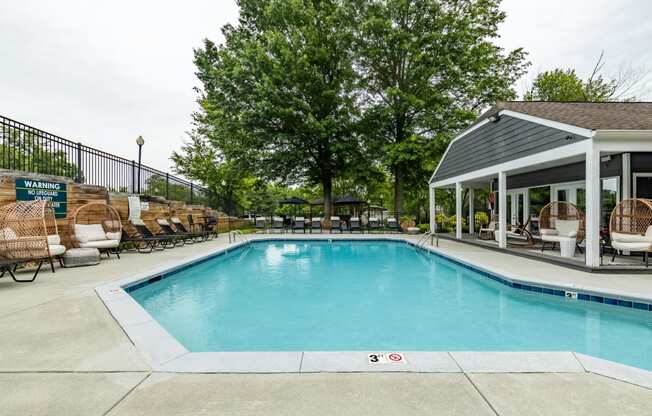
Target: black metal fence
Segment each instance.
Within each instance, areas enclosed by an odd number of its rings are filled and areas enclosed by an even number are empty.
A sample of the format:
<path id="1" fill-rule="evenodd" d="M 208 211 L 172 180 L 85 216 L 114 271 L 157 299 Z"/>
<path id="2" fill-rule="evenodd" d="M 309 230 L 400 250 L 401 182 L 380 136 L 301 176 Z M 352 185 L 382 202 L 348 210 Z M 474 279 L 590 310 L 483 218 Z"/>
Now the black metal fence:
<path id="1" fill-rule="evenodd" d="M 113 191 L 164 197 L 166 199 L 211 205 L 214 201 L 210 190 L 183 179 L 144 165 L 139 165 L 135 160 L 128 160 L 97 149 L 74 142 L 0 115 L 0 168 L 68 177 L 79 183 L 101 186 Z"/>

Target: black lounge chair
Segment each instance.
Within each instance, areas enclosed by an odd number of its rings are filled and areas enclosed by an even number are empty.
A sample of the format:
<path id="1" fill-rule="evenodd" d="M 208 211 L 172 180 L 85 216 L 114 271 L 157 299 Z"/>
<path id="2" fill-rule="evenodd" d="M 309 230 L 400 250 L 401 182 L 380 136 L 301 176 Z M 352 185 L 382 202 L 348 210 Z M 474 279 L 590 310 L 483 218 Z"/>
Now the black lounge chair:
<path id="1" fill-rule="evenodd" d="M 199 242 L 208 240 L 208 233 L 202 230 L 196 231 L 189 231 L 181 221 L 178 217 L 172 217 L 170 219 L 176 231 L 179 235 L 185 234 L 191 238 L 193 242 Z"/>
<path id="2" fill-rule="evenodd" d="M 322 232 L 322 227 L 321 218 L 319 217 L 312 217 L 310 223 L 310 231 L 312 234 L 313 230 L 319 230 L 321 234 Z"/>
<path id="3" fill-rule="evenodd" d="M 130 220 L 131 225 L 135 228 L 140 238 L 147 239 L 158 240 L 158 244 L 163 248 L 173 248 L 177 245 L 178 237 L 169 235 L 161 234 L 154 234 L 141 219 L 136 220 Z"/>
<path id="4" fill-rule="evenodd" d="M 378 231 L 381 230 L 381 226 L 380 222 L 377 217 L 370 217 L 368 221 L 367 228 L 368 226 L 368 232 Z"/>
<path id="5" fill-rule="evenodd" d="M 359 217 L 351 217 L 349 221 L 349 230 L 351 234 L 355 231 L 362 232 L 361 224 L 360 219 Z"/>
<path id="6" fill-rule="evenodd" d="M 292 227 L 292 231 L 294 234 L 295 230 L 301 230 L 305 235 L 305 218 L 303 217 L 295 217 L 295 219 Z"/>
<path id="7" fill-rule="evenodd" d="M 161 244 L 164 240 L 157 238 L 148 238 L 135 234 L 130 235 L 123 227 L 121 241 L 119 248 L 119 252 L 126 251 L 131 251 L 135 250 L 141 253 L 150 253 L 156 249 L 163 250 L 165 247 Z"/>
<path id="8" fill-rule="evenodd" d="M 277 232 L 283 232 L 285 229 L 285 225 L 284 220 L 282 217 L 274 216 L 273 218 L 272 216 L 271 230 Z"/>
<path id="9" fill-rule="evenodd" d="M 196 242 L 194 235 L 181 232 L 181 231 L 174 228 L 172 226 L 166 219 L 158 218 L 156 221 L 162 231 L 163 235 L 175 236 L 181 244 L 182 247 L 186 243 L 191 244 Z"/>
<path id="10" fill-rule="evenodd" d="M 338 230 L 341 234 L 342 232 L 342 222 L 339 216 L 331 216 L 330 221 L 331 219 L 330 233 L 334 232 L 332 231 L 334 230 Z"/>
<path id="11" fill-rule="evenodd" d="M 7 272 L 15 282 L 22 283 L 33 282 L 36 278 L 40 270 L 42 265 L 47 259 L 34 259 L 33 261 L 37 263 L 37 268 L 34 273 L 31 279 L 18 279 L 15 274 L 18 265 L 31 262 L 32 260 L 14 259 L 0 259 L 0 278 L 4 277 Z M 59 262 L 61 266 L 63 266 L 61 258 L 59 256 Z M 51 266 L 54 273 L 54 267 L 51 260 L 50 261 Z"/>
<path id="12" fill-rule="evenodd" d="M 214 231 L 209 225 L 209 219 L 214 219 L 214 217 L 204 217 L 204 223 L 199 223 L 195 222 L 193 216 L 188 213 L 187 218 L 189 226 L 189 232 L 196 232 L 194 233 L 202 232 L 206 240 L 210 240 L 215 236 Z M 177 222 L 174 220 L 178 220 L 180 224 L 181 222 L 179 218 L 174 217 L 170 219 L 172 220 L 176 227 Z"/>
<path id="13" fill-rule="evenodd" d="M 392 217 L 391 217 L 387 219 L 387 227 L 389 231 L 398 232 L 400 232 L 401 231 L 399 223 L 396 218 Z"/>

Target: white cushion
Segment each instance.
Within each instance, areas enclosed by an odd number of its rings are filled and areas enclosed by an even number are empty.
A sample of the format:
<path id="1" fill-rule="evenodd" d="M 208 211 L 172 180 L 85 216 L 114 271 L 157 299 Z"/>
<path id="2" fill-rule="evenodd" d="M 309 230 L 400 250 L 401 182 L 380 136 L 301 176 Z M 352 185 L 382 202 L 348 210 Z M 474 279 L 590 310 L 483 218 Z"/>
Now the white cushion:
<path id="1" fill-rule="evenodd" d="M 106 240 L 106 234 L 101 224 L 75 224 L 74 227 L 75 236 L 79 242 L 99 241 Z"/>
<path id="2" fill-rule="evenodd" d="M 116 248 L 120 244 L 120 240 L 105 240 L 101 241 L 92 241 L 80 243 L 80 247 L 85 248 Z"/>
<path id="3" fill-rule="evenodd" d="M 303 217 L 297 217 L 296 216 L 295 221 L 305 221 L 305 218 Z"/>
<path id="4" fill-rule="evenodd" d="M 559 231 L 555 229 L 541 229 L 540 232 L 541 235 L 558 235 L 559 233 Z"/>
<path id="5" fill-rule="evenodd" d="M 9 227 L 6 227 L 1 230 L 3 239 L 6 240 L 13 240 L 18 239 L 18 235 L 17 234 L 13 229 Z"/>
<path id="6" fill-rule="evenodd" d="M 173 217 L 171 218 L 170 218 L 173 223 L 177 224 L 181 223 L 181 220 L 177 217 Z"/>
<path id="7" fill-rule="evenodd" d="M 646 235 L 618 233 L 615 232 L 611 234 L 612 241 L 615 241 L 629 243 L 645 243 L 652 244 L 652 237 Z"/>
<path id="8" fill-rule="evenodd" d="M 133 219 L 130 221 L 133 225 L 140 226 L 144 226 L 146 225 L 144 221 L 141 219 Z"/>
<path id="9" fill-rule="evenodd" d="M 104 235 L 106 235 L 107 240 L 116 240 L 120 241 L 121 239 L 121 232 L 108 232 Z"/>
<path id="10" fill-rule="evenodd" d="M 645 234 L 648 237 L 652 237 L 652 225 L 650 226 L 648 226 L 648 227 Z"/>
<path id="11" fill-rule="evenodd" d="M 615 249 L 619 250 L 636 251 L 647 251 L 651 249 L 651 242 L 630 242 L 616 241 L 612 241 L 611 246 Z"/>
<path id="12" fill-rule="evenodd" d="M 273 217 L 273 221 L 280 222 L 278 221 L 283 221 L 283 218 L 281 217 Z"/>
<path id="13" fill-rule="evenodd" d="M 331 221 L 337 221 L 335 220 L 339 221 L 340 219 L 340 217 L 338 216 L 331 216 Z"/>
<path id="14" fill-rule="evenodd" d="M 554 242 L 558 243 L 562 241 L 575 240 L 575 236 L 569 237 L 570 236 L 550 235 L 542 235 L 540 240 L 547 242 Z"/>
<path id="15" fill-rule="evenodd" d="M 386 220 L 389 222 L 396 222 L 396 218 L 391 217 Z"/>
<path id="16" fill-rule="evenodd" d="M 162 219 L 160 218 L 156 220 L 158 224 L 163 225 L 170 225 L 166 219 Z"/>
<path id="17" fill-rule="evenodd" d="M 319 217 L 313 217 L 312 220 L 312 222 L 321 222 L 321 218 Z"/>
<path id="18" fill-rule="evenodd" d="M 377 223 L 378 219 L 377 217 L 370 217 L 369 219 L 370 223 L 372 221 L 376 221 Z"/>
<path id="19" fill-rule="evenodd" d="M 55 234 L 56 235 L 49 235 L 47 236 L 47 240 L 49 245 L 59 245 L 61 241 L 59 235 Z"/>
<path id="20" fill-rule="evenodd" d="M 66 250 L 65 246 L 57 244 L 51 244 L 53 245 L 49 245 L 49 249 L 50 253 L 51 256 L 55 256 L 63 254 Z"/>
<path id="21" fill-rule="evenodd" d="M 578 229 L 579 231 L 580 222 L 579 220 L 557 220 L 555 223 L 555 228 L 559 233 L 560 236 L 575 237 L 577 234 Z"/>
<path id="22" fill-rule="evenodd" d="M 355 221 L 355 222 L 359 221 L 359 217 L 352 217 L 351 216 L 350 221 Z"/>

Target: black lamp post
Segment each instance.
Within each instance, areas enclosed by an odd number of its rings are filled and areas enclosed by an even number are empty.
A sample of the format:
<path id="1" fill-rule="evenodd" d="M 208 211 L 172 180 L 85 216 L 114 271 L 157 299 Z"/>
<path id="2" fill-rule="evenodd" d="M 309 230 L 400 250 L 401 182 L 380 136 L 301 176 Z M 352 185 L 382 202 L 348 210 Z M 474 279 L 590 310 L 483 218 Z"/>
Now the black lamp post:
<path id="1" fill-rule="evenodd" d="M 138 188 L 138 194 L 142 193 L 141 192 L 141 165 L 142 147 L 144 144 L 144 140 L 142 136 L 138 136 L 136 142 L 139 148 L 138 155 L 138 185 L 137 190 Z"/>

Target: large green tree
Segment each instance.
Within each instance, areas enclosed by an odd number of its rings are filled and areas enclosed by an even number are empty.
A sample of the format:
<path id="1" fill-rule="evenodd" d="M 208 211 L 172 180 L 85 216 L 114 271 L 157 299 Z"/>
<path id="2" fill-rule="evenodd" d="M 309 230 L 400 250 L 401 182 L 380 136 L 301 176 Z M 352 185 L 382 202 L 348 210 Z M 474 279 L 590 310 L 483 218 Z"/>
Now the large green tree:
<path id="1" fill-rule="evenodd" d="M 455 131 L 464 127 L 474 120 L 480 110 L 496 101 L 514 98 L 513 84 L 522 74 L 526 65 L 524 52 L 520 49 L 506 52 L 491 42 L 497 35 L 497 27 L 506 16 L 499 8 L 500 0 L 349 0 L 353 15 L 352 20 L 357 21 L 355 44 L 356 66 L 360 75 L 367 134 L 394 178 L 394 197 L 395 211 L 403 211 L 405 185 L 421 187 Z"/>
<path id="2" fill-rule="evenodd" d="M 355 73 L 352 67 L 351 45 L 352 37 L 351 22 L 338 0 L 239 0 L 240 18 L 236 26 L 228 25 L 222 29 L 226 41 L 219 46 L 208 40 L 195 53 L 197 75 L 202 83 L 200 99 L 201 111 L 195 116 L 199 133 L 208 137 L 208 144 L 224 159 L 257 176 L 273 182 L 318 184 L 322 186 L 327 216 L 331 213 L 333 180 L 344 175 L 357 163 L 365 163 L 356 131 Z"/>

